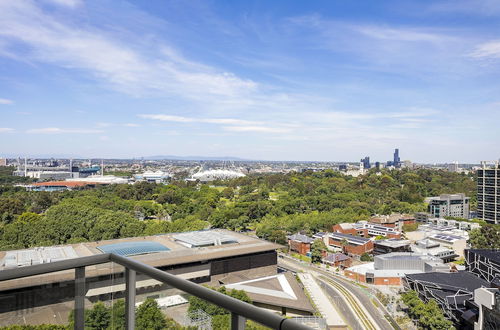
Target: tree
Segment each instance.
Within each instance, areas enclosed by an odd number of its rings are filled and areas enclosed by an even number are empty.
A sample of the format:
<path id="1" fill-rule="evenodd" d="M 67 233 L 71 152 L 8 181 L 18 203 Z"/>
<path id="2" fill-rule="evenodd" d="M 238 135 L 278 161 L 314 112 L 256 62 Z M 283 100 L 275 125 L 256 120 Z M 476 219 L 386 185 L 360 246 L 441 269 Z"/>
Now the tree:
<path id="1" fill-rule="evenodd" d="M 165 318 L 156 301 L 152 298 L 148 298 L 136 309 L 136 329 L 145 330 L 161 330 L 166 328 L 167 323 Z"/>
<path id="2" fill-rule="evenodd" d="M 409 232 L 416 231 L 418 228 L 418 224 L 416 223 L 412 224 L 404 224 L 402 228 L 403 230 L 403 232 Z"/>
<path id="3" fill-rule="evenodd" d="M 478 249 L 500 249 L 500 225 L 498 224 L 492 225 L 494 224 L 485 224 L 480 228 L 471 230 L 469 234 L 469 242 L 473 248 Z"/>
<path id="4" fill-rule="evenodd" d="M 373 257 L 369 254 L 365 252 L 361 255 L 360 260 L 366 262 L 373 261 Z"/>
<path id="5" fill-rule="evenodd" d="M 316 239 L 311 245 L 311 262 L 314 263 L 320 263 L 323 257 L 324 252 L 328 249 L 327 248 L 324 242 L 320 239 Z"/>
<path id="6" fill-rule="evenodd" d="M 401 295 L 402 300 L 408 307 L 408 313 L 410 317 L 417 321 L 420 327 L 424 329 L 449 330 L 454 329 L 453 324 L 450 320 L 446 319 L 441 309 L 435 300 L 431 299 L 426 303 L 423 302 L 415 291 L 411 290 Z"/>
<path id="7" fill-rule="evenodd" d="M 85 324 L 86 328 L 90 329 L 94 329 L 98 330 L 105 329 L 109 326 L 110 320 L 110 310 L 101 302 L 97 302 L 91 310 L 86 311 L 85 320 Z"/>

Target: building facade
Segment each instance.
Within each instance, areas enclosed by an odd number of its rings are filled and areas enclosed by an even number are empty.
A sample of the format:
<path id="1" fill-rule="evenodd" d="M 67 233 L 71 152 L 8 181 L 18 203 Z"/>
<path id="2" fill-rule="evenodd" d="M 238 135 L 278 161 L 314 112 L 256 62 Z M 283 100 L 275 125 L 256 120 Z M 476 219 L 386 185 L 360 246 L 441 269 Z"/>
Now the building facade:
<path id="1" fill-rule="evenodd" d="M 495 162 L 493 166 L 488 167 L 486 162 L 482 162 L 482 168 L 477 171 L 477 215 L 477 217 L 489 223 L 496 224 L 500 224 L 500 166 L 499 162 Z"/>
<path id="2" fill-rule="evenodd" d="M 430 197 L 425 200 L 428 204 L 428 210 L 433 216 L 437 218 L 450 217 L 456 217 L 468 219 L 469 217 L 469 206 L 470 198 L 465 196 L 464 194 L 444 194 L 437 197 Z"/>

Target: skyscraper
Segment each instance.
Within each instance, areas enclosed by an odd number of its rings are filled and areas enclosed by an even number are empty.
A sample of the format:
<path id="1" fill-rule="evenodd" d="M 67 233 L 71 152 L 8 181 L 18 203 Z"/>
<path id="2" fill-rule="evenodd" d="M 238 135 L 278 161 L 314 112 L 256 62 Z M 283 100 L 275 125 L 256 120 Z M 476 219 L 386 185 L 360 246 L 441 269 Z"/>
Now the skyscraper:
<path id="1" fill-rule="evenodd" d="M 477 213 L 479 218 L 489 223 L 496 224 L 500 224 L 500 166 L 498 161 L 492 166 L 487 166 L 487 162 L 482 162 L 482 168 L 477 171 L 478 180 L 477 183 Z"/>
<path id="2" fill-rule="evenodd" d="M 369 156 L 367 156 L 359 161 L 363 164 L 363 168 L 365 169 L 369 169 L 371 167 L 370 160 Z"/>
<path id="3" fill-rule="evenodd" d="M 396 167 L 400 167 L 400 163 L 399 150 L 397 147 L 394 152 L 393 161 L 393 166 Z"/>

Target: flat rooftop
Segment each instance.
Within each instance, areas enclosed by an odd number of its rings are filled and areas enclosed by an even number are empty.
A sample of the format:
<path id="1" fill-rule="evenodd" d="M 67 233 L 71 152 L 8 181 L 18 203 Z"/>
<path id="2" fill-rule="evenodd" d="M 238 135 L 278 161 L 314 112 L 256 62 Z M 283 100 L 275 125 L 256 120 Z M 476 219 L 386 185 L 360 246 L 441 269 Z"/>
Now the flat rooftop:
<path id="1" fill-rule="evenodd" d="M 282 246 L 277 244 L 246 235 L 222 229 L 211 229 L 185 233 L 191 236 L 199 235 L 203 237 L 210 236 L 231 238 L 231 242 L 224 244 L 219 240 L 213 240 L 211 245 L 200 247 L 189 247 L 183 242 L 176 239 L 182 233 L 170 233 L 151 236 L 126 238 L 49 247 L 10 251 L 0 251 L 0 271 L 9 268 L 15 268 L 11 257 L 10 261 L 10 267 L 5 266 L 5 257 L 14 254 L 26 255 L 26 251 L 45 249 L 55 249 L 66 252 L 73 258 L 102 254 L 106 252 L 107 247 L 123 249 L 124 253 L 133 259 L 155 267 L 171 266 L 196 262 L 205 262 L 216 259 L 276 250 Z M 74 271 L 65 271 L 9 281 L 0 282 L 0 291 L 15 287 L 28 287 L 36 283 L 37 285 L 74 279 Z M 104 265 L 88 266 L 86 272 L 88 277 L 105 275 L 122 271 L 121 266 L 110 267 Z M 25 257 L 19 267 L 30 265 Z M 45 260 L 41 263 L 51 262 L 49 260 Z"/>
<path id="2" fill-rule="evenodd" d="M 384 240 L 375 240 L 374 243 L 376 245 L 388 247 L 393 248 L 398 248 L 411 245 L 409 240 L 397 239 L 386 239 Z"/>

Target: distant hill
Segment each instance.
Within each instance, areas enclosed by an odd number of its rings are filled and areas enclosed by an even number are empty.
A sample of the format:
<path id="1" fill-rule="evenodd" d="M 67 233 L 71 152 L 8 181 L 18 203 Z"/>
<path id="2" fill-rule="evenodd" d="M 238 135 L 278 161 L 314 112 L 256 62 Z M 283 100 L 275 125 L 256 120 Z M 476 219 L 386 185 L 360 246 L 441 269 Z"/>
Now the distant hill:
<path id="1" fill-rule="evenodd" d="M 143 158 L 146 160 L 185 160 L 189 161 L 202 160 L 213 160 L 240 161 L 244 161 L 249 159 L 245 159 L 236 157 L 232 157 L 204 156 L 186 156 L 164 155 L 156 155 L 154 156 L 148 156 Z"/>

